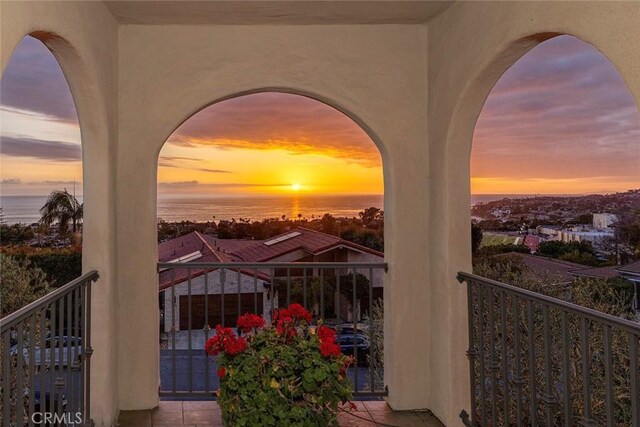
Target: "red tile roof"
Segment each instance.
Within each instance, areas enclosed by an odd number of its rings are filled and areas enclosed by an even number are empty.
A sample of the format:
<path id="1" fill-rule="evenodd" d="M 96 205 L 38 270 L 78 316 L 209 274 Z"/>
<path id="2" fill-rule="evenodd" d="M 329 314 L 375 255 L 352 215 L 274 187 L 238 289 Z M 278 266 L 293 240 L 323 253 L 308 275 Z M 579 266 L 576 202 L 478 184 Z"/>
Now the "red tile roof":
<path id="1" fill-rule="evenodd" d="M 169 262 L 198 251 L 203 255 L 199 258 L 191 262 L 223 263 L 234 262 L 265 262 L 300 249 L 314 255 L 340 247 L 347 247 L 357 251 L 369 253 L 383 257 L 383 253 L 331 235 L 302 227 L 298 227 L 265 241 L 256 240 L 222 239 L 200 234 L 196 231 L 180 237 L 159 244 L 159 262 Z M 173 280 L 177 284 L 188 279 L 188 269 L 173 269 L 173 275 L 170 270 L 160 272 L 160 290 L 170 287 Z M 292 233 L 297 233 L 287 239 L 268 245 L 264 244 Z M 198 270 L 192 269 L 191 278 L 204 274 L 204 270 Z M 268 276 L 258 273 L 261 280 L 270 280 Z"/>
<path id="2" fill-rule="evenodd" d="M 297 250 L 303 250 L 313 255 L 316 255 L 335 248 L 342 247 L 347 247 L 362 252 L 370 253 L 378 256 L 383 257 L 383 253 L 369 248 L 343 239 L 339 237 L 302 227 L 297 227 L 291 230 L 266 241 L 234 252 L 233 255 L 246 262 L 265 262 Z M 296 233 L 298 234 L 287 239 L 270 245 L 264 244 L 291 233 Z"/>
<path id="3" fill-rule="evenodd" d="M 640 276 L 640 261 L 639 261 L 618 267 L 617 270 L 618 271 L 622 273 L 625 273 L 637 276 Z"/>

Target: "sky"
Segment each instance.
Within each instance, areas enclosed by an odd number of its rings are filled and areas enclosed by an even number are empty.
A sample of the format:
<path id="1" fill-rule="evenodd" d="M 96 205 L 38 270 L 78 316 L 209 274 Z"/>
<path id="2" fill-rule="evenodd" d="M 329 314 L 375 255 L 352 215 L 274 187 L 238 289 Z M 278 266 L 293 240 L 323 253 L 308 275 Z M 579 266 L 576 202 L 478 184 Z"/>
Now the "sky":
<path id="1" fill-rule="evenodd" d="M 640 114 L 623 81 L 611 63 L 592 46 L 570 36 L 561 36 L 542 43 L 524 56 L 502 76 L 486 101 L 475 130 L 471 165 L 473 194 L 561 194 L 606 193 L 640 187 Z M 160 196 L 181 195 L 309 194 L 379 194 L 383 192 L 382 166 L 379 152 L 363 130 L 340 112 L 315 100 L 291 94 L 263 93 L 226 100 L 204 109 L 190 118 L 171 135 L 160 153 L 158 175 Z M 0 189 L 3 194 L 45 195 L 53 189 L 72 188 L 74 183 L 80 193 L 82 177 L 80 134 L 72 98 L 60 67 L 45 46 L 27 36 L 15 50 L 0 82 Z"/>

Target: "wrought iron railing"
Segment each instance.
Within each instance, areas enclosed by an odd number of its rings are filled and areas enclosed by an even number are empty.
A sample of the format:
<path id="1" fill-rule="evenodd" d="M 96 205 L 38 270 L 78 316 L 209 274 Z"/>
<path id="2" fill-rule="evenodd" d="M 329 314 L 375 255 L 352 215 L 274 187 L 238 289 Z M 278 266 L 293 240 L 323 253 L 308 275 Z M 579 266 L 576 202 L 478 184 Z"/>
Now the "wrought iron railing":
<path id="1" fill-rule="evenodd" d="M 323 262 L 267 263 L 159 263 L 160 284 L 161 336 L 160 375 L 161 379 L 160 396 L 167 398 L 213 398 L 218 387 L 213 360 L 204 353 L 204 342 L 212 336 L 216 324 L 235 327 L 238 316 L 250 312 L 261 314 L 269 321 L 274 309 L 298 302 L 312 313 L 315 321 L 322 320 L 325 324 L 334 325 L 338 330 L 343 352 L 353 355 L 357 362 L 348 374 L 354 386 L 354 395 L 361 397 L 377 397 L 387 395 L 383 380 L 382 331 L 380 314 L 382 301 L 382 281 L 387 268 L 386 263 L 327 263 Z"/>
<path id="2" fill-rule="evenodd" d="M 560 426 L 640 426 L 640 355 L 639 350 L 640 324 L 527 290 L 466 273 L 458 273 L 458 281 L 467 283 L 469 318 L 469 347 L 468 351 L 471 383 L 471 414 L 462 411 L 461 417 L 466 425 L 479 426 Z"/>
<path id="3" fill-rule="evenodd" d="M 0 387 L 2 402 L 0 417 L 3 426 L 64 425 L 93 425 L 90 414 L 90 361 L 92 352 L 91 341 L 91 283 L 98 279 L 98 272 L 92 271 L 61 287 L 0 320 L 0 345 L 2 357 Z"/>

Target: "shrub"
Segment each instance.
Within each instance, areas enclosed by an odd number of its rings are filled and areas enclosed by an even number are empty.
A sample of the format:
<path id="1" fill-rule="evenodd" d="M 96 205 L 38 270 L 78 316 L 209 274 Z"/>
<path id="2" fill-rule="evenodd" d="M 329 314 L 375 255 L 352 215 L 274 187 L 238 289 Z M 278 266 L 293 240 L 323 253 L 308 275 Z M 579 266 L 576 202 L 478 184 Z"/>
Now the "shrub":
<path id="1" fill-rule="evenodd" d="M 44 272 L 37 267 L 31 265 L 30 261 L 19 259 L 0 253 L 0 317 L 4 317 L 45 295 L 52 290 Z"/>
<path id="2" fill-rule="evenodd" d="M 216 327 L 216 335 L 207 341 L 205 348 L 208 353 L 217 357 L 220 386 L 218 397 L 225 425 L 242 426 L 337 426 L 337 415 L 340 403 L 345 403 L 351 399 L 351 384 L 347 378 L 346 371 L 351 362 L 350 358 L 340 354 L 340 348 L 335 342 L 335 330 L 322 325 L 317 328 L 309 326 L 311 314 L 298 304 L 291 304 L 288 309 L 275 310 L 272 325 L 264 326 L 264 320 L 259 316 L 247 314 L 238 318 L 238 335 L 230 328 Z"/>

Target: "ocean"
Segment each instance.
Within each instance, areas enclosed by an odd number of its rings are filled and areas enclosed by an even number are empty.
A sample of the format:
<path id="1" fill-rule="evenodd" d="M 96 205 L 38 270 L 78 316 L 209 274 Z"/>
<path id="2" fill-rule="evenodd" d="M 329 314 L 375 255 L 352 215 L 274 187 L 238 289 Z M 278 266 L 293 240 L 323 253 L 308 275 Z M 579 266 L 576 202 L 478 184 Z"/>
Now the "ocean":
<path id="1" fill-rule="evenodd" d="M 158 204 L 158 217 L 169 222 L 187 220 L 202 222 L 202 221 L 245 218 L 252 220 L 260 220 L 266 218 L 281 218 L 283 214 L 288 218 L 298 218 L 299 214 L 308 219 L 320 217 L 326 213 L 339 217 L 353 217 L 365 208 L 372 207 L 383 208 L 383 195 L 287 195 L 285 196 L 218 196 L 214 197 L 202 196 L 160 196 Z M 38 222 L 39 210 L 45 203 L 47 196 L 27 196 L 1 195 L 0 205 L 3 209 L 6 224 Z M 536 195 L 510 194 L 484 194 L 471 196 L 471 205 L 506 198 L 517 198 L 532 197 Z"/>
<path id="2" fill-rule="evenodd" d="M 283 214 L 288 218 L 298 218 L 299 214 L 308 219 L 320 217 L 326 213 L 339 217 L 348 217 L 357 216 L 360 211 L 369 207 L 383 208 L 383 195 L 288 195 L 286 196 L 225 196 L 215 197 L 199 196 L 195 197 L 183 196 L 160 197 L 158 203 L 158 217 L 168 222 L 188 220 L 201 222 L 205 221 L 238 218 L 257 220 L 267 218 L 281 218 Z M 4 219 L 7 224 L 24 223 L 28 224 L 37 222 L 40 217 L 39 210 L 45 203 L 47 196 L 27 196 L 1 195 L 0 205 L 3 209 Z M 81 201 L 83 197 L 77 197 Z"/>

